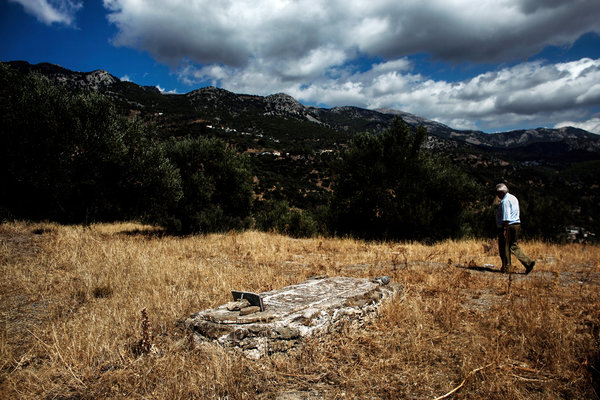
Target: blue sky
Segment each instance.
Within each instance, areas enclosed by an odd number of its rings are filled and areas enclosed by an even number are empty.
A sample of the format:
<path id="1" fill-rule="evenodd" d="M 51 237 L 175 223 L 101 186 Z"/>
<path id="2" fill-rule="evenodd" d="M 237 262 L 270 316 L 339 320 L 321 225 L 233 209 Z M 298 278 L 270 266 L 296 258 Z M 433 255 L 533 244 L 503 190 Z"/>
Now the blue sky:
<path id="1" fill-rule="evenodd" d="M 106 70 L 118 78 L 157 87 L 166 92 L 185 93 L 210 84 L 239 93 L 266 95 L 281 92 L 291 95 L 304 104 L 328 107 L 351 105 L 368 108 L 394 108 L 444 123 L 458 129 L 476 129 L 488 132 L 539 127 L 576 126 L 600 134 L 600 0 L 185 0 L 0 0 L 0 61 L 24 60 L 31 63 L 48 62 L 79 71 Z"/>

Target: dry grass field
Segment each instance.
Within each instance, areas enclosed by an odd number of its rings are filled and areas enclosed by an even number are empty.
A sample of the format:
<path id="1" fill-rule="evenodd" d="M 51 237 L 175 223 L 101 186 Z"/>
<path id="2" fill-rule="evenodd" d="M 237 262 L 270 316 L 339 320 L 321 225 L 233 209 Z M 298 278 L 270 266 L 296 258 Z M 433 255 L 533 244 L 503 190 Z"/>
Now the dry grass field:
<path id="1" fill-rule="evenodd" d="M 88 227 L 47 224 L 9 223 L 0 224 L 0 399 L 439 399 L 592 399 L 600 397 L 600 247 L 576 244 L 556 245 L 539 242 L 522 243 L 522 248 L 538 263 L 531 275 L 504 275 L 482 265 L 499 263 L 494 242 L 481 241 L 448 241 L 429 246 L 416 243 L 376 243 L 345 239 L 294 239 L 274 234 L 253 232 L 177 237 L 166 236 L 151 227 L 132 224 L 93 225 Z M 388 275 L 404 287 L 402 295 L 383 306 L 377 318 L 361 330 L 346 328 L 334 335 L 312 339 L 300 350 L 255 361 L 217 347 L 196 347 L 181 323 L 189 314 L 230 301 L 230 289 L 264 292 L 297 283 L 313 275 L 369 277 Z M 140 342 L 146 332 L 153 347 L 145 353 Z M 141 310 L 146 309 L 150 332 L 142 330 Z"/>

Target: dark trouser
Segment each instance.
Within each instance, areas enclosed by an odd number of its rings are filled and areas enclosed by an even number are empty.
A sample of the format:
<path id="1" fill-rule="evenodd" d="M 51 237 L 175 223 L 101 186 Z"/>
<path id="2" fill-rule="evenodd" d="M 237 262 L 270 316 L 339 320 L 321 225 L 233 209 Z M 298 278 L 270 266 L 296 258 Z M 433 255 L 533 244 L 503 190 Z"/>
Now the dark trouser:
<path id="1" fill-rule="evenodd" d="M 518 245 L 518 240 L 520 232 L 520 224 L 508 225 L 505 238 L 503 227 L 498 229 L 498 245 L 500 257 L 502 261 L 502 270 L 509 270 L 511 266 L 511 253 L 513 253 L 522 264 L 527 267 L 532 263 L 531 259 L 525 255 Z"/>

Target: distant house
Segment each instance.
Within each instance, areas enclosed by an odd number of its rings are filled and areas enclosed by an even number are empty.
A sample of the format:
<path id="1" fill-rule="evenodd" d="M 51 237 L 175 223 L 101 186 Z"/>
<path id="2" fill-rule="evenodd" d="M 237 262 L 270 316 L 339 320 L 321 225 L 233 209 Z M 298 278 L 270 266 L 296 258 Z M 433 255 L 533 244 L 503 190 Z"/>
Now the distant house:
<path id="1" fill-rule="evenodd" d="M 567 239 L 572 242 L 579 242 L 581 243 L 591 241 L 595 241 L 596 237 L 596 234 L 588 231 L 583 228 L 574 226 L 568 226 L 566 229 Z"/>

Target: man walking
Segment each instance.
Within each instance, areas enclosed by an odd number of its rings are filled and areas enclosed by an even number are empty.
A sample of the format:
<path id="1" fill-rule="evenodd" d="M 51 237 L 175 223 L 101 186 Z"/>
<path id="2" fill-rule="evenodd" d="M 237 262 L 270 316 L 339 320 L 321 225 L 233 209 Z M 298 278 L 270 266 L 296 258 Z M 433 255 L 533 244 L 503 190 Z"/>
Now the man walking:
<path id="1" fill-rule="evenodd" d="M 501 272 L 511 272 L 511 251 L 518 259 L 526 268 L 526 274 L 530 273 L 534 267 L 535 262 L 525 255 L 518 245 L 518 241 L 520 230 L 520 212 L 518 199 L 513 195 L 508 192 L 508 187 L 503 183 L 496 185 L 496 191 L 497 197 L 501 200 L 496 215 L 496 223 L 498 230 L 498 242 L 499 252 L 502 262 Z"/>

